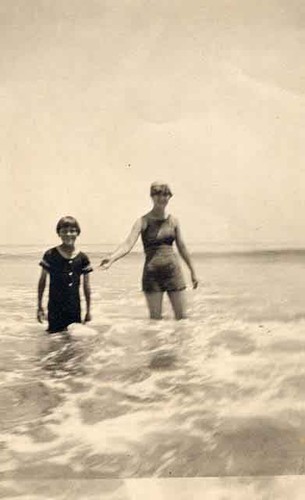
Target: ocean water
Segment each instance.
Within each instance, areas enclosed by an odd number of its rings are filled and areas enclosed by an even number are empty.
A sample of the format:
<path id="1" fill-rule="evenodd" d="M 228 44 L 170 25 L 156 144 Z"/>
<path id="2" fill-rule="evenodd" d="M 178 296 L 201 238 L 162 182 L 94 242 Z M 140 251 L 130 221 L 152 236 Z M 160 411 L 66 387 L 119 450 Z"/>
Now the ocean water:
<path id="1" fill-rule="evenodd" d="M 186 477 L 302 475 L 305 471 L 305 258 L 301 252 L 218 255 L 196 253 L 193 258 L 200 281 L 199 289 L 187 289 L 189 319 L 177 322 L 173 319 L 168 300 L 164 299 L 164 321 L 148 321 L 145 301 L 140 290 L 143 255 L 131 254 L 107 271 L 96 270 L 92 275 L 92 323 L 85 325 L 72 325 L 67 334 L 46 335 L 44 327 L 36 322 L 36 291 L 39 272 L 38 262 L 43 248 L 1 248 L 0 252 L 0 448 L 1 498 L 20 498 L 27 479 L 61 481 L 124 478 L 171 478 Z M 27 498 L 55 498 L 51 493 L 41 492 L 38 487 Z M 88 251 L 94 266 L 99 264 L 99 253 Z"/>

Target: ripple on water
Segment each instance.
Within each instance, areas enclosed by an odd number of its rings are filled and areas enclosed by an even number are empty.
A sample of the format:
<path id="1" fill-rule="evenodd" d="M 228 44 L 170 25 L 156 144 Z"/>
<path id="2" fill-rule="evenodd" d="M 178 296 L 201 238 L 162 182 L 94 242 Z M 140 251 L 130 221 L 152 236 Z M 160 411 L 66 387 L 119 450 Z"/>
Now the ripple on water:
<path id="1" fill-rule="evenodd" d="M 16 424 L 21 423 L 23 424 L 27 422 L 32 421 L 47 414 L 61 402 L 62 397 L 58 392 L 58 390 L 54 391 L 41 382 L 32 380 L 24 383 L 16 383 L 10 386 L 0 388 L 0 428 L 2 431 L 14 428 Z"/>
<path id="2" fill-rule="evenodd" d="M 304 474 L 305 447 L 296 429 L 286 423 L 280 424 L 277 420 L 266 418 L 239 418 L 222 421 L 207 416 L 203 419 L 197 420 L 197 424 L 204 431 L 197 435 L 190 434 L 182 430 L 178 433 L 154 433 L 145 447 L 141 446 L 140 451 L 142 458 L 141 468 L 137 475 L 155 475 L 167 477 L 206 476 L 236 476 L 296 474 Z"/>
<path id="3" fill-rule="evenodd" d="M 292 426 L 274 419 L 265 417 L 253 417 L 249 418 L 233 418 L 225 420 L 215 435 L 215 444 L 214 457 L 219 456 L 224 460 L 225 464 L 224 475 L 274 475 L 304 473 L 305 448 L 301 442 L 299 432 Z"/>
<path id="4" fill-rule="evenodd" d="M 57 437 L 58 436 L 51 431 L 51 430 L 44 426 L 36 425 L 36 426 L 28 431 L 28 433 L 32 440 L 36 443 L 48 443 L 54 441 Z"/>
<path id="5" fill-rule="evenodd" d="M 304 401 L 305 391 L 305 373 L 301 373 L 303 374 L 298 374 L 287 377 L 282 381 L 277 393 L 277 397 L 287 397 L 292 399 L 296 399 L 300 401 Z"/>
<path id="6" fill-rule="evenodd" d="M 149 365 L 150 369 L 155 370 L 175 370 L 177 367 L 177 356 L 169 351 L 165 350 L 163 350 L 154 354 L 151 358 Z"/>
<path id="7" fill-rule="evenodd" d="M 225 330 L 215 335 L 210 339 L 209 343 L 210 347 L 217 347 L 221 346 L 229 350 L 234 354 L 241 355 L 246 355 L 252 353 L 256 347 L 255 342 L 246 335 L 238 331 L 232 330 Z"/>
<path id="8" fill-rule="evenodd" d="M 141 464 L 136 476 L 147 476 L 156 475 L 160 477 L 181 477 L 203 475 L 212 475 L 215 470 L 210 460 L 210 452 L 208 444 L 202 436 L 195 436 L 185 431 L 181 432 L 154 432 L 147 441 L 146 446 L 139 445 L 139 454 L 141 457 Z"/>
<path id="9" fill-rule="evenodd" d="M 128 383 L 132 384 L 141 382 L 147 379 L 151 376 L 151 372 L 148 367 L 144 366 L 137 366 L 127 367 L 123 369 L 121 365 L 113 365 L 109 364 L 98 371 L 94 376 L 94 378 L 103 382 L 119 382 Z"/>
<path id="10" fill-rule="evenodd" d="M 224 400 L 238 401 L 242 398 L 252 397 L 256 390 L 255 388 L 247 387 L 241 387 L 238 383 L 212 380 L 203 380 L 202 382 L 186 381 L 162 379 L 155 384 L 161 389 L 167 389 L 171 394 L 179 397 L 179 402 L 180 404 L 184 403 L 188 405 L 192 404 L 195 407 L 199 407 L 205 409 L 212 405 L 215 407 L 224 404 Z"/>
<path id="11" fill-rule="evenodd" d="M 72 466 L 74 463 L 78 470 L 79 477 L 90 479 L 99 478 L 110 478 L 134 476 L 138 466 L 138 459 L 129 453 L 93 453 L 88 450 L 87 454 L 84 450 L 80 453 L 75 455 L 72 461 Z"/>
<path id="12" fill-rule="evenodd" d="M 265 349 L 273 352 L 274 353 L 294 353 L 299 354 L 304 352 L 305 350 L 305 342 L 301 340 L 293 339 L 289 339 L 285 340 L 282 340 L 273 342 L 266 346 Z"/>
<path id="13" fill-rule="evenodd" d="M 43 456 L 39 461 L 37 460 L 31 461 L 31 457 L 29 454 L 27 461 L 21 464 L 13 471 L 8 471 L 2 475 L 7 479 L 18 477 L 18 480 L 27 479 L 37 478 L 46 479 L 60 479 L 64 477 L 68 478 L 72 478 L 79 479 L 79 473 L 73 470 L 73 468 L 68 465 L 62 464 L 56 464 L 51 462 L 47 460 L 43 460 Z"/>
<path id="14" fill-rule="evenodd" d="M 9 486 L 1 485 L 0 483 L 0 498 L 3 499 L 9 499 L 16 498 L 20 497 L 20 492 L 18 488 L 13 486 Z"/>
<path id="15" fill-rule="evenodd" d="M 79 409 L 80 407 L 82 421 L 86 424 L 94 424 L 106 419 L 115 418 L 124 414 L 129 411 L 130 407 L 124 400 L 121 394 L 109 388 L 108 388 L 103 391 L 99 390 L 93 398 L 87 398 L 82 400 L 79 404 Z"/>

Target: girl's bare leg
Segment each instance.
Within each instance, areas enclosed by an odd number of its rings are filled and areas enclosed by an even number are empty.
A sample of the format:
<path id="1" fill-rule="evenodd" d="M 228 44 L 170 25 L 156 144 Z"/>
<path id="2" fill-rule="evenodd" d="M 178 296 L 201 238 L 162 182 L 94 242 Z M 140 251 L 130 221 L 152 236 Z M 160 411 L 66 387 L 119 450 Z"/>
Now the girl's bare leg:
<path id="1" fill-rule="evenodd" d="M 175 317 L 178 320 L 183 319 L 187 317 L 186 312 L 186 301 L 185 292 L 183 291 L 176 291 L 174 292 L 168 292 L 168 294 L 172 307 L 174 311 Z"/>
<path id="2" fill-rule="evenodd" d="M 145 295 L 151 319 L 162 319 L 162 306 L 163 292 L 153 292 L 151 293 L 145 293 Z"/>

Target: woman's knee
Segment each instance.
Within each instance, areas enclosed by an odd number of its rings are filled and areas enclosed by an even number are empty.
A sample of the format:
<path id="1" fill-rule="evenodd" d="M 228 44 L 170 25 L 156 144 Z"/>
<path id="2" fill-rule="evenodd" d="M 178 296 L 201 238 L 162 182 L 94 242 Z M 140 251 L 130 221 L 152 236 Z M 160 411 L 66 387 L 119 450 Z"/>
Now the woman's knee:
<path id="1" fill-rule="evenodd" d="M 186 303 L 184 295 L 184 293 L 180 291 L 175 291 L 177 292 L 169 292 L 169 296 L 175 316 L 176 320 L 186 319 L 187 316 L 186 311 Z"/>
<path id="2" fill-rule="evenodd" d="M 163 294 L 161 293 L 147 293 L 145 294 L 151 320 L 152 319 L 161 319 L 162 317 L 162 300 Z"/>

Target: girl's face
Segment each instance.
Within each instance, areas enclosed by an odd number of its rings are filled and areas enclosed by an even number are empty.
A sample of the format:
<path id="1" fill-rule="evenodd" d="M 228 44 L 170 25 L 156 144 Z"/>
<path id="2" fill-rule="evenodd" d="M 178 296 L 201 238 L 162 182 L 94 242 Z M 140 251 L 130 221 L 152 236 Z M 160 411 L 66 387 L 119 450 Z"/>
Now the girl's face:
<path id="1" fill-rule="evenodd" d="M 62 243 L 66 246 L 70 246 L 70 247 L 74 246 L 76 239 L 78 235 L 78 232 L 76 228 L 72 226 L 66 226 L 68 227 L 64 227 L 60 228 L 59 233 L 58 232 L 60 239 L 61 237 Z"/>

